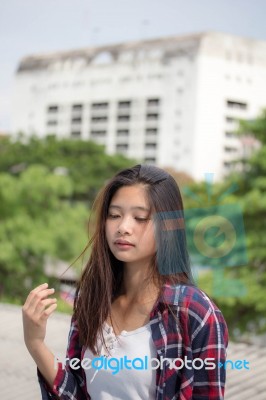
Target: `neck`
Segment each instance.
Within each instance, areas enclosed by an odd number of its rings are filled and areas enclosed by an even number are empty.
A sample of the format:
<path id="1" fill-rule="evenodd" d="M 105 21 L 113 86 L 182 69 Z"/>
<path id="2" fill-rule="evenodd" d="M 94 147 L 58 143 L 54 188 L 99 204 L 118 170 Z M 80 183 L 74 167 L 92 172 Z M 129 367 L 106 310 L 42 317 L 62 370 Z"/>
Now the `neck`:
<path id="1" fill-rule="evenodd" d="M 151 278 L 150 271 L 150 266 L 146 265 L 137 266 L 130 264 L 124 264 L 124 272 L 122 288 L 121 294 L 125 296 L 129 301 L 139 302 L 142 303 L 154 299 L 158 294 L 158 289 L 156 285 Z"/>

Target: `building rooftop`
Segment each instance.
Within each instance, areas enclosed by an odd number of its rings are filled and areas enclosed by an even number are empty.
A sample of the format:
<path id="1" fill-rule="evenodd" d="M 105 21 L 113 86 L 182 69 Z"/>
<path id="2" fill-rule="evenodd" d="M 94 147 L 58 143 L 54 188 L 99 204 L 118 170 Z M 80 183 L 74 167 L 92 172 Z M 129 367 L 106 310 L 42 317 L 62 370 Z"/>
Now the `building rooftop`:
<path id="1" fill-rule="evenodd" d="M 127 42 L 100 46 L 96 47 L 91 47 L 66 51 L 60 51 L 51 53 L 31 55 L 27 56 L 21 60 L 18 68 L 18 72 L 28 70 L 39 69 L 47 67 L 51 62 L 60 60 L 63 61 L 71 59 L 83 59 L 90 63 L 98 54 L 108 52 L 112 56 L 114 60 L 117 58 L 118 54 L 127 50 L 131 51 L 143 49 L 144 50 L 149 50 L 160 47 L 173 47 L 185 50 L 189 45 L 193 46 L 197 45 L 204 34 L 202 33 L 183 36 L 166 37 L 154 39 Z"/>
<path id="2" fill-rule="evenodd" d="M 160 57 L 167 58 L 184 54 L 193 54 L 198 48 L 203 38 L 213 38 L 221 43 L 214 51 L 219 52 L 223 49 L 223 38 L 225 47 L 228 46 L 230 41 L 241 46 L 247 46 L 254 51 L 256 49 L 262 48 L 264 54 L 266 50 L 266 42 L 253 39 L 245 38 L 218 32 L 202 32 L 188 35 L 164 37 L 152 39 L 126 42 L 122 43 L 98 46 L 99 47 L 91 47 L 66 51 L 61 51 L 43 54 L 29 55 L 21 60 L 18 67 L 17 72 L 21 72 L 35 70 L 46 69 L 49 65 L 59 61 L 63 62 L 69 60 L 83 61 L 85 64 L 89 64 L 100 55 L 104 54 L 108 54 L 111 60 L 116 61 L 121 53 L 126 52 L 137 52 L 141 51 L 148 52 L 158 49 L 164 49 Z M 210 48 L 214 50 L 213 46 L 210 43 Z M 265 54 L 263 58 L 265 59 Z"/>

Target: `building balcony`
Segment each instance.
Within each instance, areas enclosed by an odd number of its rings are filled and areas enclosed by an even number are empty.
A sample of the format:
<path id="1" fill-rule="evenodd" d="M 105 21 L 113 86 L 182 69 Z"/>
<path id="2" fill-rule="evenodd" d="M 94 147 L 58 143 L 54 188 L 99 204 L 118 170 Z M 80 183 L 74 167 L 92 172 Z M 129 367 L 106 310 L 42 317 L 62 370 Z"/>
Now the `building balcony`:
<path id="1" fill-rule="evenodd" d="M 145 124 L 146 129 L 150 129 L 150 128 L 154 129 L 158 129 L 159 123 L 158 119 L 155 119 L 151 120 L 147 120 Z"/>
<path id="2" fill-rule="evenodd" d="M 91 118 L 92 117 L 108 117 L 108 108 L 92 108 L 90 111 Z"/>
<path id="3" fill-rule="evenodd" d="M 147 105 L 146 109 L 146 113 L 152 113 L 159 114 L 159 112 L 160 106 L 158 105 Z"/>
<path id="4" fill-rule="evenodd" d="M 156 157 L 156 152 L 157 154 L 156 148 L 152 149 L 145 149 L 144 151 L 144 155 L 145 159 L 147 157 Z"/>
<path id="5" fill-rule="evenodd" d="M 123 130 L 123 129 L 125 130 L 129 130 L 130 124 L 130 120 L 126 121 L 117 121 L 116 124 L 117 124 L 116 129 Z"/>
<path id="6" fill-rule="evenodd" d="M 77 118 L 82 117 L 83 110 L 82 109 L 80 110 L 76 109 L 78 110 L 73 109 L 72 110 L 71 114 L 72 118 Z"/>
<path id="7" fill-rule="evenodd" d="M 100 122 L 96 121 L 91 121 L 90 124 L 90 130 L 107 130 L 108 122 L 109 121 L 103 121 L 105 122 L 99 121 Z"/>

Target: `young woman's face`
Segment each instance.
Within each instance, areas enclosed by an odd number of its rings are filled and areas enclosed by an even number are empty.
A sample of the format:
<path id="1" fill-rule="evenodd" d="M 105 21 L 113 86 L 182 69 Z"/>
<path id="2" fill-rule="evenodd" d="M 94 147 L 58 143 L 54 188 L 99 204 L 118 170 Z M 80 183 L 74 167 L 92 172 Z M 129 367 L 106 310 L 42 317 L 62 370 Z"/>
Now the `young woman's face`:
<path id="1" fill-rule="evenodd" d="M 126 264 L 137 264 L 141 263 L 141 265 L 149 263 L 154 255 L 156 250 L 153 221 L 150 218 L 150 209 L 145 190 L 143 186 L 139 184 L 132 186 L 125 186 L 117 190 L 111 201 L 106 222 L 106 236 L 109 247 L 115 257 Z"/>

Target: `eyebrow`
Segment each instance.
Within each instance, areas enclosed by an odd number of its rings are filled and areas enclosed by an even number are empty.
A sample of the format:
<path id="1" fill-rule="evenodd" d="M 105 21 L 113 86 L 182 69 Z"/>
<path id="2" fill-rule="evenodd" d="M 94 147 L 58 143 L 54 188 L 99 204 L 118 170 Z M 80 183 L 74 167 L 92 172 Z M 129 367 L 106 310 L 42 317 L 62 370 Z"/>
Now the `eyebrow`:
<path id="1" fill-rule="evenodd" d="M 135 206 L 130 208 L 132 209 L 130 210 L 138 210 L 143 211 L 150 212 L 150 209 L 142 206 Z M 113 208 L 121 210 L 124 207 L 122 207 L 118 205 L 110 205 L 109 208 Z"/>

